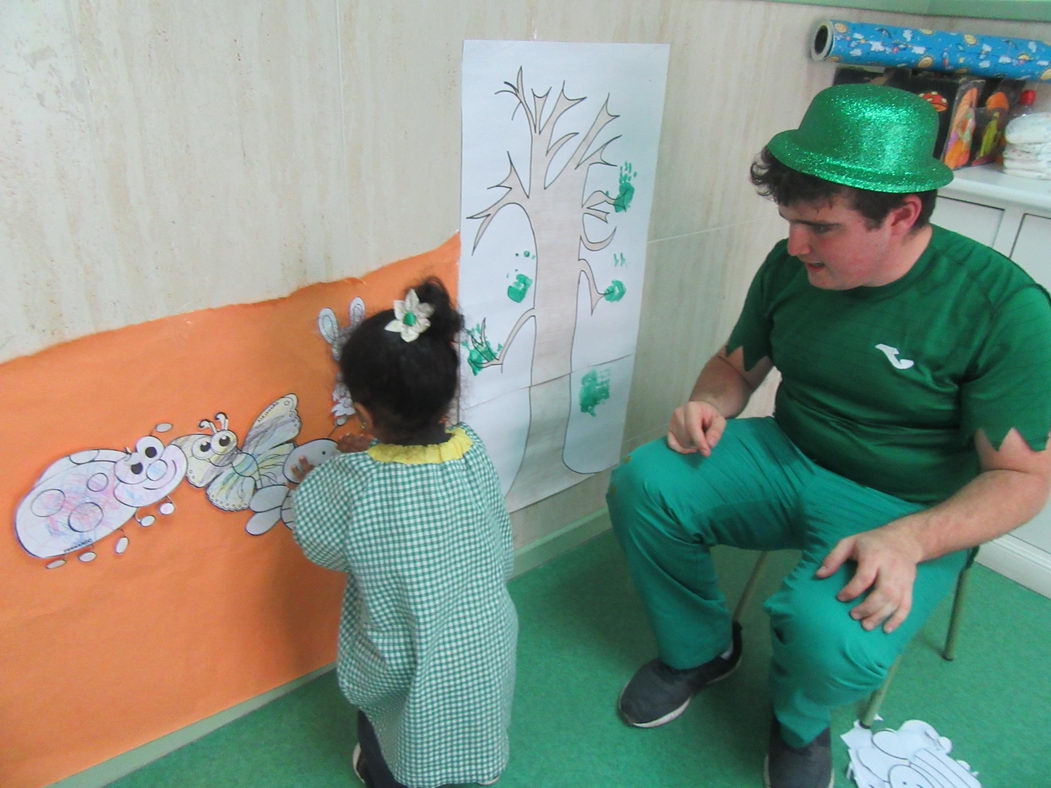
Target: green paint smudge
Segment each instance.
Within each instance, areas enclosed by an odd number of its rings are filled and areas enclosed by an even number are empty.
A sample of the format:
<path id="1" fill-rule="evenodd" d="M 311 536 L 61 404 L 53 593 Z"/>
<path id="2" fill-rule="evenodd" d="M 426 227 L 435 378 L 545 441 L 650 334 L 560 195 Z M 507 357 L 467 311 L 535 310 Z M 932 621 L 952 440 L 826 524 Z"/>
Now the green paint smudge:
<path id="1" fill-rule="evenodd" d="M 628 210 L 633 199 L 635 188 L 632 182 L 634 178 L 637 174 L 629 161 L 619 167 L 620 174 L 619 179 L 619 191 L 617 195 L 613 200 L 615 212 L 624 212 Z"/>
<path id="2" fill-rule="evenodd" d="M 493 350 L 489 341 L 485 335 L 485 325 L 484 320 L 481 324 L 466 330 L 467 338 L 461 345 L 468 350 L 468 363 L 474 375 L 478 375 L 487 363 L 496 359 L 503 345 L 498 345 L 496 351 Z"/>
<path id="3" fill-rule="evenodd" d="M 524 274 L 520 273 L 516 277 L 515 282 L 508 286 L 507 291 L 508 298 L 517 303 L 521 303 L 524 299 L 533 281 L 531 278 Z"/>
<path id="4" fill-rule="evenodd" d="M 595 408 L 610 397 L 609 372 L 605 371 L 600 373 L 596 370 L 591 370 L 584 375 L 581 381 L 580 398 L 580 411 L 596 417 Z"/>
<path id="5" fill-rule="evenodd" d="M 607 301 L 614 302 L 622 299 L 626 292 L 626 287 L 622 281 L 618 280 L 613 280 L 607 289 L 603 292 L 603 296 Z"/>

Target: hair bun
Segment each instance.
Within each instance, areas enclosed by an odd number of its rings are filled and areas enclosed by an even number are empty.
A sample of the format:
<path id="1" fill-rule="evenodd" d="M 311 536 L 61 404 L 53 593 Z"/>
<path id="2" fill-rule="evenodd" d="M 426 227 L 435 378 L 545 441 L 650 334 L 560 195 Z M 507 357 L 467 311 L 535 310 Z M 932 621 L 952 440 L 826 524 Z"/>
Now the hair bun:
<path id="1" fill-rule="evenodd" d="M 429 318 L 431 326 L 420 336 L 438 341 L 452 343 L 463 328 L 463 319 L 461 314 L 453 305 L 449 294 L 444 285 L 438 278 L 430 277 L 412 288 L 415 292 L 421 304 L 429 304 L 434 310 Z"/>

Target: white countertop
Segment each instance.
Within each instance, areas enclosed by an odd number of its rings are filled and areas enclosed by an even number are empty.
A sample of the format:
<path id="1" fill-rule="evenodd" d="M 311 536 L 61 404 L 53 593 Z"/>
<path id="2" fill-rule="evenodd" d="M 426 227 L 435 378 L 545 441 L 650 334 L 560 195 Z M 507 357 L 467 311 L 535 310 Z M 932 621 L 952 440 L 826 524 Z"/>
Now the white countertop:
<path id="1" fill-rule="evenodd" d="M 1051 180 L 1040 180 L 1010 175 L 1003 172 L 999 165 L 991 164 L 977 167 L 967 167 L 955 171 L 953 181 L 938 191 L 950 197 L 968 198 L 975 199 L 990 198 L 997 202 L 1007 202 L 1051 211 Z"/>

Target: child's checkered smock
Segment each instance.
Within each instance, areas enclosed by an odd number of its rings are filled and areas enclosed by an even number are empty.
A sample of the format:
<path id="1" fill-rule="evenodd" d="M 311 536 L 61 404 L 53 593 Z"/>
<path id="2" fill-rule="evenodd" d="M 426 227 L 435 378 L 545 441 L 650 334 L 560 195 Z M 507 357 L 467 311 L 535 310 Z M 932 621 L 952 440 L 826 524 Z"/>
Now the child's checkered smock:
<path id="1" fill-rule="evenodd" d="M 295 537 L 311 561 L 348 574 L 339 634 L 338 679 L 349 701 L 363 710 L 375 728 L 384 757 L 397 780 L 415 788 L 494 779 L 506 766 L 517 624 L 515 611 L 505 585 L 513 566 L 510 521 L 497 475 L 480 439 L 467 425 L 459 424 L 446 443 L 424 446 L 373 445 L 368 451 L 341 455 L 314 469 L 294 494 Z"/>

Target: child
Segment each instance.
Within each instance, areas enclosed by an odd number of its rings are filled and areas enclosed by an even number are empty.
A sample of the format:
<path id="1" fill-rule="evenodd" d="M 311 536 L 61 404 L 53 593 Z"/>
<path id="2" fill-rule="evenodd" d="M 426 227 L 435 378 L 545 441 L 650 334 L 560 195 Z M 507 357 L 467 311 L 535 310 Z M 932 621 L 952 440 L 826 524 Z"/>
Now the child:
<path id="1" fill-rule="evenodd" d="M 444 422 L 458 386 L 458 357 L 454 342 L 463 322 L 440 281 L 429 279 L 408 292 L 404 300 L 364 321 L 348 336 L 339 358 L 340 371 L 365 428 L 379 439 L 365 451 L 342 454 L 313 470 L 295 492 L 295 537 L 310 561 L 348 574 L 339 634 L 338 681 L 348 700 L 359 708 L 354 768 L 367 785 L 424 788 L 458 783 L 495 782 L 508 760 L 508 728 L 513 687 L 517 618 L 505 585 L 513 566 L 510 520 L 495 470 L 479 437 L 464 423 L 447 430 Z"/>

